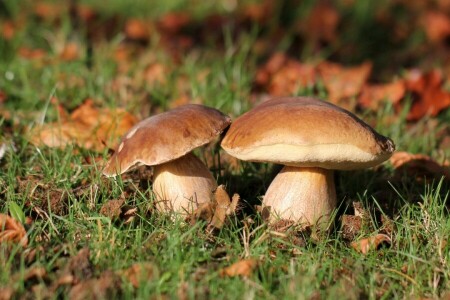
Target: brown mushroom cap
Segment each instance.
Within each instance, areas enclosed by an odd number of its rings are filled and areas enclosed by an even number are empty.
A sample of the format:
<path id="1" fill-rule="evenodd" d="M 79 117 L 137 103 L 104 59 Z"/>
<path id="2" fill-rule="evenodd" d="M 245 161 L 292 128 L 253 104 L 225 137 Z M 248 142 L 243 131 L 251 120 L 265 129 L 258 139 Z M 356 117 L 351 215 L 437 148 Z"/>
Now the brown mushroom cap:
<path id="1" fill-rule="evenodd" d="M 269 162 L 298 167 L 319 167 L 327 169 L 348 170 L 374 166 L 384 161 L 390 157 L 395 149 L 395 145 L 391 140 L 377 133 L 368 125 L 351 113 L 330 103 L 308 97 L 274 98 L 265 102 L 246 113 L 234 121 L 222 142 L 222 146 L 229 154 L 242 160 L 260 162 Z"/>
<path id="2" fill-rule="evenodd" d="M 112 176 L 124 173 L 131 167 L 139 163 L 147 165 L 158 165 L 178 158 L 186 154 L 194 149 L 210 142 L 226 128 L 231 122 L 230 118 L 219 111 L 215 109 L 207 107 L 201 105 L 189 104 L 174 109 L 170 111 L 147 118 L 136 125 L 124 136 L 115 153 L 110 159 L 103 170 L 103 174 L 107 176 Z"/>

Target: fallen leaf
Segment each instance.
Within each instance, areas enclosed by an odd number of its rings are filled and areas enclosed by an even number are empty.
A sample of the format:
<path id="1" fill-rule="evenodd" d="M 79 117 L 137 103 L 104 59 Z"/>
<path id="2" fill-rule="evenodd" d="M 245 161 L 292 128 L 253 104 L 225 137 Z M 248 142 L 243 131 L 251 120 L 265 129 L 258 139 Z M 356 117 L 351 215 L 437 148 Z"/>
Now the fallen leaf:
<path id="1" fill-rule="evenodd" d="M 13 288 L 11 287 L 0 287 L 0 300 L 8 300 L 13 299 L 14 292 L 15 292 Z"/>
<path id="2" fill-rule="evenodd" d="M 295 94 L 299 90 L 313 85 L 316 77 L 315 67 L 310 64 L 300 63 L 299 61 L 289 58 L 283 53 L 275 53 L 267 62 L 267 63 L 257 70 L 255 81 L 256 85 L 266 90 L 271 96 L 287 96 Z"/>
<path id="3" fill-rule="evenodd" d="M 142 20 L 136 19 L 128 19 L 125 25 L 125 34 L 128 39 L 136 41 L 141 41 L 145 42 L 149 40 L 150 36 L 151 29 L 151 25 Z"/>
<path id="4" fill-rule="evenodd" d="M 361 93 L 358 99 L 358 102 L 361 107 L 371 109 L 375 111 L 380 107 L 380 104 L 384 101 L 389 101 L 395 105 L 399 103 L 400 101 L 405 95 L 406 90 L 404 82 L 401 80 L 397 80 L 393 82 L 385 84 L 371 85 L 365 84 L 362 89 Z"/>
<path id="5" fill-rule="evenodd" d="M 68 295 L 71 300 L 98 299 L 112 299 L 117 298 L 120 294 L 121 282 L 120 277 L 111 271 L 105 271 L 97 278 L 93 278 L 79 282 L 79 283 L 72 287 Z"/>
<path id="6" fill-rule="evenodd" d="M 38 17 L 44 20 L 49 21 L 53 21 L 59 19 L 63 14 L 64 6 L 58 3 L 40 2 L 36 2 L 35 6 L 34 7 L 34 14 Z"/>
<path id="7" fill-rule="evenodd" d="M 312 41 L 316 43 L 322 41 L 331 42 L 337 39 L 336 30 L 340 20 L 340 15 L 336 8 L 327 1 L 317 1 L 316 3 L 305 19 L 300 21 L 297 26 L 299 27 L 301 32 L 306 36 L 308 41 Z"/>
<path id="8" fill-rule="evenodd" d="M 44 146 L 62 148 L 72 143 L 84 148 L 100 151 L 106 147 L 113 148 L 120 138 L 133 126 L 137 123 L 137 119 L 132 115 L 126 112 L 122 109 L 99 109 L 95 107 L 92 100 L 87 99 L 82 105 L 72 112 L 68 120 L 37 126 L 32 129 L 29 134 L 30 142 L 37 146 Z"/>
<path id="9" fill-rule="evenodd" d="M 34 49 L 33 49 L 25 47 L 21 47 L 18 51 L 19 56 L 20 56 L 23 58 L 32 60 L 36 59 L 40 59 L 44 57 L 45 57 L 46 53 L 43 49 L 38 49 L 40 48 Z"/>
<path id="10" fill-rule="evenodd" d="M 187 26 L 191 21 L 191 17 L 188 13 L 182 12 L 169 12 L 161 17 L 158 22 L 158 26 L 160 30 L 161 30 L 163 34 L 173 34 L 177 33 Z"/>
<path id="11" fill-rule="evenodd" d="M 418 120 L 426 115 L 435 116 L 444 109 L 450 107 L 450 93 L 443 89 L 443 75 L 441 71 L 434 69 L 425 73 L 419 70 L 411 70 L 406 76 L 405 81 L 406 89 L 414 93 L 415 98 L 413 102 L 409 113 L 406 120 L 413 121 Z"/>
<path id="12" fill-rule="evenodd" d="M 28 243 L 28 240 L 26 232 L 22 224 L 9 216 L 4 214 L 0 214 L 0 243 L 6 243 L 10 242 L 19 244 L 23 247 L 26 247 Z"/>
<path id="13" fill-rule="evenodd" d="M 71 61 L 75 60 L 79 58 L 79 48 L 78 44 L 73 42 L 70 42 L 66 44 L 59 55 L 60 59 L 61 59 L 64 61 Z"/>
<path id="14" fill-rule="evenodd" d="M 111 219 L 111 220 L 115 220 L 119 218 L 119 217 L 122 212 L 122 207 L 125 203 L 125 199 L 119 199 L 117 200 L 110 200 L 103 204 L 100 210 L 100 214 L 101 214 Z"/>
<path id="15" fill-rule="evenodd" d="M 249 277 L 257 266 L 259 262 L 255 259 L 251 258 L 249 259 L 244 259 L 237 262 L 221 270 L 220 271 L 220 275 L 224 277 L 237 277 L 235 276 Z"/>
<path id="16" fill-rule="evenodd" d="M 359 66 L 345 67 L 339 64 L 325 61 L 318 65 L 318 71 L 329 94 L 330 102 L 337 103 L 341 100 L 358 95 L 369 77 L 372 69 L 372 62 L 365 62 Z"/>
<path id="17" fill-rule="evenodd" d="M 85 23 L 91 22 L 97 15 L 93 8 L 85 4 L 77 3 L 76 2 L 75 11 L 75 12 L 78 18 Z"/>
<path id="18" fill-rule="evenodd" d="M 376 250 L 379 245 L 384 242 L 387 243 L 391 244 L 391 238 L 385 234 L 377 234 L 377 235 L 354 242 L 351 243 L 352 248 L 353 248 L 357 251 L 362 253 L 363 254 L 367 254 L 369 251 Z"/>
<path id="19" fill-rule="evenodd" d="M 243 6 L 240 13 L 242 19 L 251 21 L 253 23 L 257 23 L 262 24 L 270 17 L 273 10 L 274 3 L 271 1 L 261 1 L 258 3 L 250 3 Z"/>
<path id="20" fill-rule="evenodd" d="M 13 275 L 13 281 L 21 281 L 21 280 L 25 282 L 29 280 L 34 279 L 42 280 L 47 274 L 46 268 L 38 266 L 34 266 L 23 271 Z"/>
<path id="21" fill-rule="evenodd" d="M 450 34 L 450 19 L 448 15 L 442 11 L 428 11 L 423 14 L 422 22 L 422 26 L 429 40 L 434 43 L 441 42 L 445 40 Z"/>
<path id="22" fill-rule="evenodd" d="M 69 276 L 66 278 L 71 278 L 72 284 L 76 284 L 82 281 L 89 279 L 93 276 L 94 269 L 90 259 L 90 252 L 89 248 L 83 248 L 74 256 L 70 258 L 67 264 L 64 269 L 60 275 L 60 277 Z"/>
<path id="23" fill-rule="evenodd" d="M 16 29 L 13 22 L 9 21 L 4 21 L 4 22 L 0 24 L 1 26 L 1 36 L 6 40 L 11 40 L 14 36 L 16 32 Z"/>
<path id="24" fill-rule="evenodd" d="M 448 166 L 444 166 L 440 164 L 435 161 L 430 157 L 426 155 L 420 154 L 414 154 L 402 151 L 398 151 L 400 152 L 396 152 L 391 156 L 390 161 L 393 166 L 396 170 L 397 176 L 403 176 L 405 173 L 409 176 L 414 176 L 423 178 L 425 177 L 429 179 L 440 179 L 443 177 L 450 181 L 450 170 Z"/>
<path id="25" fill-rule="evenodd" d="M 351 215 L 347 215 L 343 214 L 341 218 L 341 227 L 342 235 L 343 239 L 350 241 L 352 241 L 360 234 L 362 227 L 362 218 L 358 216 Z"/>
<path id="26" fill-rule="evenodd" d="M 192 216 L 187 217 L 191 223 L 195 223 L 196 220 L 203 220 L 208 222 L 208 231 L 211 231 L 215 229 L 220 229 L 225 225 L 226 217 L 235 214 L 237 209 L 240 198 L 239 194 L 234 194 L 232 200 L 230 198 L 228 194 L 225 189 L 225 185 L 220 185 L 214 192 L 212 201 L 201 205 L 193 212 Z"/>
<path id="27" fill-rule="evenodd" d="M 152 263 L 147 262 L 143 263 L 136 263 L 131 266 L 127 269 L 118 273 L 123 276 L 132 284 L 134 288 L 139 288 L 140 284 L 147 282 L 153 279 L 156 274 L 156 267 Z"/>

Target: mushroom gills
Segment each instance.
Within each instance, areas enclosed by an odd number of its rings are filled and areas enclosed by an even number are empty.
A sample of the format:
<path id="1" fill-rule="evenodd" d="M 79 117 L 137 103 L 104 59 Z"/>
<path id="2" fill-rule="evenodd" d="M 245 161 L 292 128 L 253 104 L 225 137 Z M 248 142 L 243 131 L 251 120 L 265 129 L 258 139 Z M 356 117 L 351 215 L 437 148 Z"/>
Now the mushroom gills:
<path id="1" fill-rule="evenodd" d="M 270 221 L 272 222 L 278 219 L 284 219 L 306 224 L 319 224 L 320 228 L 326 226 L 336 205 L 336 194 L 333 174 L 333 170 L 314 167 L 310 168 L 285 166 L 275 178 L 269 187 L 263 199 L 263 207 L 270 207 L 271 214 Z"/>
<path id="2" fill-rule="evenodd" d="M 191 214 L 200 204 L 211 201 L 212 195 L 212 191 L 216 189 L 217 184 L 210 172 L 203 162 L 190 152 L 182 157 L 154 167 L 154 172 L 153 191 L 156 197 L 156 208 L 162 212 L 177 212 L 183 214 Z"/>

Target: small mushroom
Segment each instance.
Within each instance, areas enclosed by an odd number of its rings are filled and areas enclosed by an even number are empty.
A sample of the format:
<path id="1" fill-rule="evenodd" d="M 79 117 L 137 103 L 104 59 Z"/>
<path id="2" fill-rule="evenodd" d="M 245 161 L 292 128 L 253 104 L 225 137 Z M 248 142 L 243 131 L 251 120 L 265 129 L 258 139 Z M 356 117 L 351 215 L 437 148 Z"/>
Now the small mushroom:
<path id="1" fill-rule="evenodd" d="M 336 197 L 333 170 L 349 170 L 372 167 L 381 163 L 389 158 L 396 148 L 392 140 L 377 133 L 368 125 L 351 113 L 330 103 L 308 97 L 287 97 L 268 100 L 243 115 L 234 121 L 220 145 L 231 155 L 245 161 L 276 163 L 286 165 L 275 178 L 269 187 L 263 199 L 263 206 L 271 208 L 270 221 L 280 218 L 311 225 L 321 222 L 325 227 L 332 212 L 336 207 Z"/>
<path id="2" fill-rule="evenodd" d="M 115 176 L 125 172 L 135 165 L 142 165 L 154 166 L 153 190 L 157 200 L 156 206 L 159 211 L 173 211 L 181 213 L 189 213 L 196 209 L 199 204 L 211 201 L 213 190 L 217 187 L 217 183 L 204 163 L 190 152 L 194 149 L 210 142 L 226 129 L 231 122 L 230 118 L 215 109 L 199 105 L 191 104 L 182 106 L 167 112 L 150 117 L 140 122 L 124 135 L 117 149 L 104 168 L 103 174 L 107 176 Z"/>

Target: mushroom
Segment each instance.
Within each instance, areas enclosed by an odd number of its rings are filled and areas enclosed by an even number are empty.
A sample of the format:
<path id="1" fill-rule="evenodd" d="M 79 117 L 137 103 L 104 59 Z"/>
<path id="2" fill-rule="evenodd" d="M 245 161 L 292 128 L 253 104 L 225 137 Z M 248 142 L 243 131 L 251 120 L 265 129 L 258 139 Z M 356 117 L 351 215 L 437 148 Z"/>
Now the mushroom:
<path id="1" fill-rule="evenodd" d="M 127 171 L 133 166 L 141 164 L 154 167 L 153 191 L 156 197 L 156 206 L 159 211 L 173 211 L 183 213 L 190 213 L 201 203 L 209 202 L 212 196 L 212 191 L 217 187 L 217 183 L 204 163 L 190 152 L 194 149 L 210 142 L 232 123 L 230 118 L 215 109 L 200 105 L 190 104 L 181 106 L 170 111 L 147 118 L 136 125 L 125 134 L 117 149 L 104 168 L 103 174 L 109 177 L 121 174 Z"/>
<path id="2" fill-rule="evenodd" d="M 390 157 L 396 148 L 393 141 L 379 134 L 368 125 L 351 113 L 335 105 L 310 97 L 285 97 L 271 99 L 261 104 L 234 121 L 220 145 L 231 155 L 245 161 L 276 163 L 286 165 L 272 182 L 263 198 L 263 207 L 270 207 L 270 222 L 280 218 L 312 225 L 318 223 L 327 224 L 330 216 L 336 205 L 336 195 L 333 170 L 349 170 L 372 167 L 381 163 Z"/>

